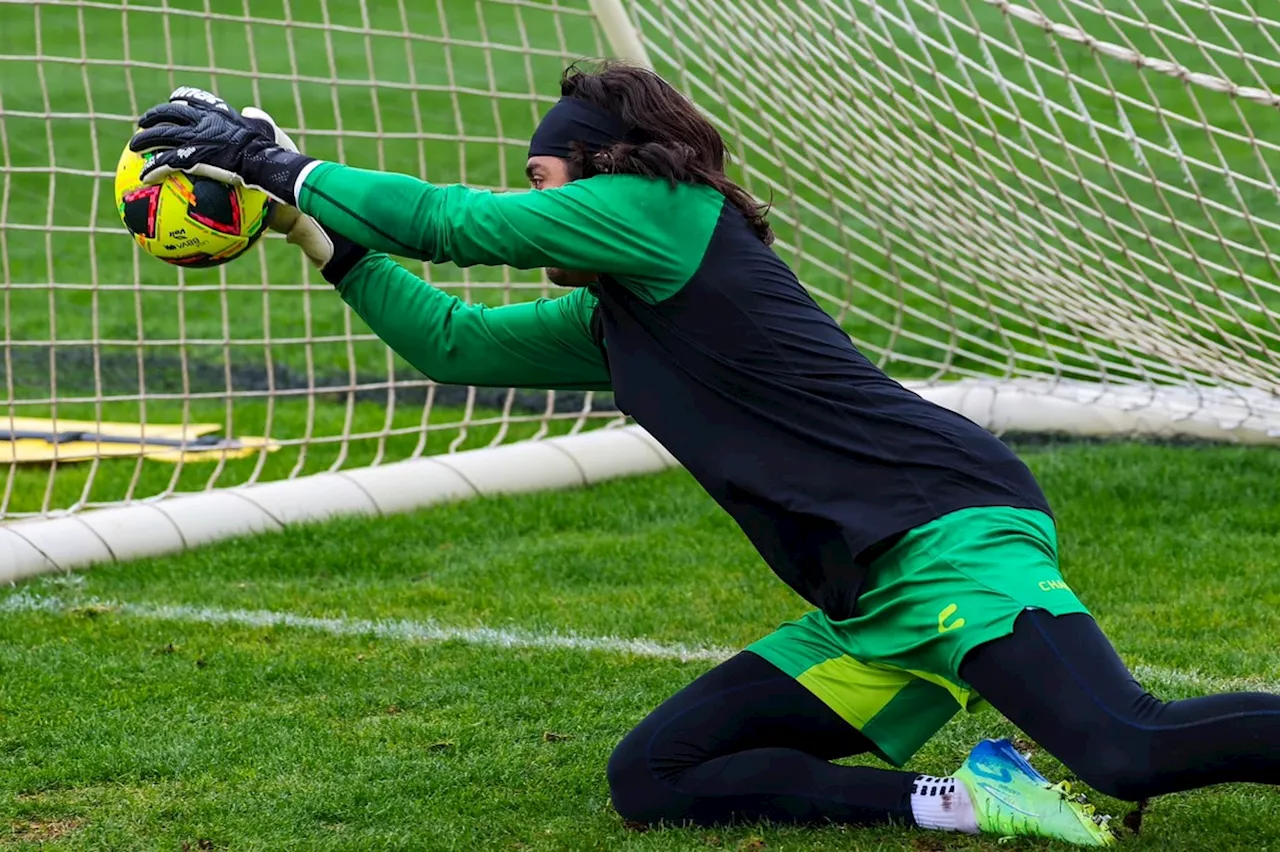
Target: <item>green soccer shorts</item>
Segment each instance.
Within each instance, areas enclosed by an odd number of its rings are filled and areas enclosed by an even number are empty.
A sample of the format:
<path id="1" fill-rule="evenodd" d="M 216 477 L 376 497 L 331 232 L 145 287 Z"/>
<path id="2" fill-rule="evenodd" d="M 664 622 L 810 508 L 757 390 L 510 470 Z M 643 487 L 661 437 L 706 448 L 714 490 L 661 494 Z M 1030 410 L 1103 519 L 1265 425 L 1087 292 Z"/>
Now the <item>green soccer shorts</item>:
<path id="1" fill-rule="evenodd" d="M 810 612 L 747 647 L 789 674 L 870 740 L 884 759 L 900 767 L 961 708 L 972 710 L 981 700 L 959 676 L 958 670 L 967 653 L 978 646 L 1009 634 L 1020 611 L 1034 607 L 1058 615 L 1089 612 L 1061 578 L 1053 519 L 1040 511 L 999 507 L 983 507 L 957 511 L 911 531 L 872 564 L 853 618 L 833 621 L 820 611 Z"/>

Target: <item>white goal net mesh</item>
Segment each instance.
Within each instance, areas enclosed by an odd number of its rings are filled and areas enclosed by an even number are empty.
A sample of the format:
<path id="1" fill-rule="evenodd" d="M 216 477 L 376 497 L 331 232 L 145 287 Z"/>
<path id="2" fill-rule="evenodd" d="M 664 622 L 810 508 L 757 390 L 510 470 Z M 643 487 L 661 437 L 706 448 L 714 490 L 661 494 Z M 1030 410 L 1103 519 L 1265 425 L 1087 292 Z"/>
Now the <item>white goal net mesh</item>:
<path id="1" fill-rule="evenodd" d="M 1170 410 L 1181 418 L 1208 412 L 1221 427 L 1275 422 L 1280 274 L 1272 248 L 1280 218 L 1275 170 L 1280 164 L 1280 17 L 1250 0 L 629 0 L 624 4 L 654 67 L 695 98 L 731 141 L 738 176 L 758 197 L 772 198 L 780 251 L 867 353 L 897 377 L 947 388 L 955 380 L 1000 380 L 1031 398 Z M 243 259 L 214 270 L 179 270 L 141 255 L 121 226 L 112 198 L 113 167 L 137 114 L 181 83 L 211 88 L 235 105 L 262 105 L 314 156 L 498 189 L 521 186 L 527 137 L 569 61 L 611 52 L 589 0 L 90 0 L 0 0 L 0 287 L 4 315 L 0 519 L 39 516 L 570 432 L 620 419 L 607 396 L 434 386 L 386 350 L 289 246 L 273 236 Z M 496 304 L 548 293 L 540 274 L 417 265 L 414 271 L 467 299 Z M 246 440 L 181 454 L 154 442 L 193 440 L 199 435 Z"/>
<path id="2" fill-rule="evenodd" d="M 1280 14 L 1255 0 L 888 0 L 635 0 L 629 6 L 654 64 L 712 113 L 739 153 L 744 182 L 757 196 L 773 198 L 782 247 L 814 294 L 894 377 L 926 381 L 995 376 L 1020 395 L 1032 423 L 1053 426 L 1057 399 L 1124 409 L 1130 416 L 1109 418 L 1118 428 L 1178 433 L 1178 421 L 1208 421 L 1211 434 L 1279 435 L 1280 273 L 1276 256 L 1280 153 Z"/>
<path id="3" fill-rule="evenodd" d="M 362 466 L 573 431 L 620 419 L 606 396 L 434 386 L 378 342 L 293 247 L 273 235 L 245 257 L 215 270 L 179 270 L 142 254 L 123 228 L 111 194 L 115 164 L 140 112 L 183 83 L 209 88 L 237 106 L 260 104 L 313 156 L 413 174 L 432 181 L 501 188 L 522 186 L 529 130 L 558 94 L 558 75 L 572 60 L 609 51 L 586 0 L 368 0 L 189 0 L 50 2 L 0 0 L 0 287 L 4 315 L 0 519 L 40 515 Z M 494 305 L 549 293 L 540 273 L 414 265 L 415 271 L 464 298 Z M 270 439 L 271 452 L 227 449 L 177 455 L 164 442 L 203 436 Z M 150 445 L 145 459 L 136 438 L 144 426 Z"/>

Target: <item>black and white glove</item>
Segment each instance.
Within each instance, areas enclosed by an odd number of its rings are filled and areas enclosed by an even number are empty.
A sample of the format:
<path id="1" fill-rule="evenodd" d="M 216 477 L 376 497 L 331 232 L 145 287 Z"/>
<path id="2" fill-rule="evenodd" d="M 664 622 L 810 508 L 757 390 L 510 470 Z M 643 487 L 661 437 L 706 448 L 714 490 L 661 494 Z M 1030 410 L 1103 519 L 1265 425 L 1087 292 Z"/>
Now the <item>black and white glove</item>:
<path id="1" fill-rule="evenodd" d="M 286 242 L 298 246 L 304 254 L 321 272 L 327 281 L 338 288 L 348 271 L 368 253 L 367 249 L 324 227 L 316 219 L 285 203 L 275 203 L 268 217 L 268 227 L 286 235 Z M 268 113 L 255 107 L 247 107 L 241 112 L 246 119 L 264 122 L 270 126 L 275 143 L 287 151 L 297 153 L 297 146 Z"/>
<path id="2" fill-rule="evenodd" d="M 277 204 L 267 219 L 270 229 L 286 234 L 286 242 L 298 246 L 328 282 L 338 287 L 348 272 L 368 253 L 368 249 L 324 227 L 315 219 L 292 206 Z"/>
<path id="3" fill-rule="evenodd" d="M 248 110 L 242 115 L 212 93 L 193 87 L 180 87 L 172 93 L 168 102 L 148 110 L 139 120 L 140 131 L 130 140 L 129 148 L 137 153 L 154 153 L 153 157 L 140 175 L 144 183 L 157 183 L 176 172 L 183 172 L 264 191 L 275 200 L 291 206 L 296 205 L 296 187 L 300 174 L 315 160 L 297 152 L 296 146 L 280 144 L 274 123 L 259 110 Z"/>
<path id="4" fill-rule="evenodd" d="M 295 143 L 265 111 L 248 106 L 240 114 L 212 93 L 191 87 L 180 87 L 173 92 L 168 103 L 149 110 L 140 120 L 141 131 L 135 135 L 129 147 L 136 152 L 156 152 L 141 176 L 145 183 L 156 183 L 178 171 L 263 190 L 276 200 L 268 217 L 268 227 L 285 235 L 287 242 L 298 246 L 329 282 L 337 286 L 349 270 L 367 253 L 367 249 L 322 226 L 316 219 L 296 209 L 296 193 L 299 176 L 314 159 L 301 155 Z"/>

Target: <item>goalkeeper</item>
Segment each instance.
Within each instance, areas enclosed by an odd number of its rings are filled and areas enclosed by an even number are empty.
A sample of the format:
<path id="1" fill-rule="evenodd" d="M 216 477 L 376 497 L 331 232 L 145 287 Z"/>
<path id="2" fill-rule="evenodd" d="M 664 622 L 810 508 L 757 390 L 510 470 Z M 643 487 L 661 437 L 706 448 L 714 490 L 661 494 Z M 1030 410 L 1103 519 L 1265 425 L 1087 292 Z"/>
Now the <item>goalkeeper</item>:
<path id="1" fill-rule="evenodd" d="M 705 674 L 653 711 L 617 746 L 607 769 L 613 804 L 632 820 L 713 823 L 732 819 L 869 824 L 891 821 L 950 831 L 1051 837 L 1094 847 L 1115 842 L 1105 820 L 1062 785 L 1050 785 L 1005 740 L 980 742 L 957 771 L 942 778 L 830 761 L 869 752 L 900 768 L 953 714 L 984 699 L 1097 790 L 1129 801 L 1228 781 L 1280 784 L 1280 696 L 1246 692 L 1165 703 L 1141 689 L 1059 570 L 1051 508 L 1030 472 L 1004 444 L 968 420 L 903 389 L 864 357 L 773 251 L 765 210 L 725 175 L 724 141 L 688 100 L 647 69 L 609 63 L 566 71 L 561 95 L 532 135 L 527 169 L 534 191 L 497 194 L 308 159 L 260 111 L 237 113 L 208 93 L 186 89 L 144 115 L 132 148 L 153 153 L 146 180 L 184 171 L 262 188 L 285 205 L 276 224 L 304 249 L 343 298 L 388 344 L 430 378 L 447 383 L 561 389 L 613 389 L 618 406 L 663 443 L 740 526 L 775 573 L 815 608 Z M 563 297 L 494 308 L 467 305 L 417 278 L 384 253 L 442 262 L 546 268 L 552 281 L 572 288 Z"/>

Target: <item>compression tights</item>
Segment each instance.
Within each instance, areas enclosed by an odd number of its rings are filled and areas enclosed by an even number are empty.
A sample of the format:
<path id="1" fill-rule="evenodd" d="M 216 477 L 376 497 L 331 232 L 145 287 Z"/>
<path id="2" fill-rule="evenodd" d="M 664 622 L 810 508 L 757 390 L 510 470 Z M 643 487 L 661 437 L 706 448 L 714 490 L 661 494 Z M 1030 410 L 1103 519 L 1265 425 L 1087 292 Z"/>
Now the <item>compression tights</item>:
<path id="1" fill-rule="evenodd" d="M 694 681 L 643 720 L 617 747 L 607 769 L 613 804 L 624 818 L 644 822 L 719 823 L 734 819 L 863 824 L 912 821 L 910 800 L 915 773 L 832 764 L 830 760 L 869 751 L 870 743 L 801 685 L 760 657 L 744 651 Z M 970 652 L 960 674 L 985 699 L 1092 788 L 1129 801 L 1224 782 L 1280 783 L 1280 696 L 1261 693 L 1226 694 L 1168 702 L 1157 700 L 1137 683 L 1091 617 L 1080 614 L 1055 617 L 1035 609 L 1021 613 L 1011 634 Z"/>

